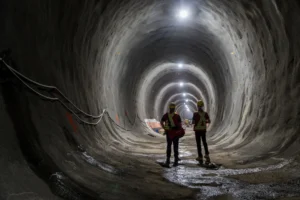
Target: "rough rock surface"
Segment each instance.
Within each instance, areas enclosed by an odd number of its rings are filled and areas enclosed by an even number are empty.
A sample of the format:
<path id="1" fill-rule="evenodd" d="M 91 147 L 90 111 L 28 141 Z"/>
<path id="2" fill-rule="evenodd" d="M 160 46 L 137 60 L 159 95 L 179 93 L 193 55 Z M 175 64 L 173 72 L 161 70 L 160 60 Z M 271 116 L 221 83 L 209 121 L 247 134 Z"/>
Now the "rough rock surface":
<path id="1" fill-rule="evenodd" d="M 184 199 L 214 197 L 227 198 L 228 193 L 234 198 L 240 198 L 243 193 L 250 199 L 299 196 L 299 175 L 294 169 L 298 169 L 300 118 L 300 43 L 299 39 L 300 5 L 298 0 L 251 1 L 247 0 L 191 0 L 187 1 L 93 0 L 78 1 L 66 0 L 28 0 L 24 1 L 2 0 L 0 4 L 0 51 L 10 48 L 12 52 L 13 68 L 37 82 L 55 86 L 79 108 L 92 115 L 99 115 L 105 108 L 107 112 L 97 126 L 81 123 L 58 101 L 45 100 L 31 91 L 1 63 L 0 73 L 0 151 L 0 199 L 142 199 Z M 182 140 L 181 153 L 187 166 L 178 171 L 166 172 L 154 164 L 155 160 L 164 158 L 164 138 L 150 132 L 141 119 L 158 118 L 166 111 L 168 102 L 175 101 L 178 105 L 178 112 L 184 115 L 183 92 L 187 94 L 189 108 L 195 109 L 197 99 L 203 99 L 212 121 L 209 131 L 209 142 L 213 159 L 224 164 L 228 168 L 245 169 L 248 174 L 259 172 L 264 180 L 258 181 L 245 175 L 238 177 L 237 181 L 248 181 L 251 186 L 219 178 L 199 188 L 190 174 L 195 171 L 188 160 L 195 157 L 195 145 L 191 134 Z M 191 16 L 185 20 L 177 19 L 178 8 L 188 8 Z M 45 95 L 62 98 L 60 94 L 29 84 L 36 90 Z M 239 176 L 246 171 L 220 171 L 219 176 Z M 95 122 L 99 119 L 85 116 L 77 110 L 78 117 L 90 122 Z M 266 170 L 250 171 L 246 169 L 262 166 Z M 221 188 L 220 183 L 226 186 L 211 193 L 207 192 L 212 188 Z M 178 62 L 185 63 L 182 69 L 177 68 Z M 77 109 L 63 100 L 67 108 Z M 224 190 L 236 186 L 236 191 Z M 183 88 L 178 86 L 179 82 L 184 82 Z M 260 196 L 256 196 L 255 190 L 260 191 Z M 280 171 L 263 173 L 275 169 Z M 271 181 L 276 185 L 265 185 Z M 285 168 L 287 164 L 294 166 Z M 177 180 L 171 178 L 177 175 Z M 258 188 L 257 183 L 263 184 Z"/>

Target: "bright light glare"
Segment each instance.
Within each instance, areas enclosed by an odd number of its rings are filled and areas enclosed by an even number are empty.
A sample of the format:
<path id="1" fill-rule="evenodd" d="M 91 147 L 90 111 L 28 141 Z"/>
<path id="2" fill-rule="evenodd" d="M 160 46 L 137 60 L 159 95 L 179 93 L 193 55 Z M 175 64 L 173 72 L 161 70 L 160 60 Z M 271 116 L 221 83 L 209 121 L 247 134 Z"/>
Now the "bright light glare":
<path id="1" fill-rule="evenodd" d="M 185 92 L 184 94 L 183 92 L 183 96 L 186 96 Z"/>
<path id="2" fill-rule="evenodd" d="M 187 98 L 186 101 L 187 102 L 188 102 Z"/>
<path id="3" fill-rule="evenodd" d="M 189 12 L 185 9 L 181 9 L 179 12 L 178 16 L 183 19 L 187 18 L 189 16 Z"/>
<path id="4" fill-rule="evenodd" d="M 180 63 L 179 65 L 178 63 L 178 67 L 181 68 L 183 67 L 183 64 Z"/>
<path id="5" fill-rule="evenodd" d="M 179 85 L 182 86 L 185 84 L 182 82 L 180 82 Z"/>

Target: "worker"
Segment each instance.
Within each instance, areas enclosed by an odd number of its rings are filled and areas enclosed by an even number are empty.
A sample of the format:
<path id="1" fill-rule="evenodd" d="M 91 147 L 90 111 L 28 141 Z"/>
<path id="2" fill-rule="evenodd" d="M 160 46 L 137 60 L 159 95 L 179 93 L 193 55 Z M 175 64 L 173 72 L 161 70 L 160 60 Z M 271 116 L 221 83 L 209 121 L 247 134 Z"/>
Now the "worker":
<path id="1" fill-rule="evenodd" d="M 203 147 L 204 145 L 205 154 L 204 159 L 205 157 L 205 164 L 209 164 L 210 162 L 210 160 L 208 148 L 206 140 L 206 132 L 207 124 L 210 124 L 211 122 L 208 114 L 203 110 L 204 104 L 202 100 L 199 100 L 197 103 L 198 112 L 195 112 L 193 115 L 192 124 L 194 124 L 195 137 L 196 139 L 198 154 L 198 158 L 195 159 L 199 161 L 199 164 L 203 164 L 203 156 L 201 150 L 201 140 L 202 138 Z"/>
<path id="2" fill-rule="evenodd" d="M 176 107 L 175 103 L 170 103 L 169 106 L 169 112 L 163 115 L 163 116 L 160 123 L 161 125 L 164 129 L 166 134 L 167 146 L 167 153 L 166 151 L 167 156 L 166 161 L 164 164 L 165 167 L 169 167 L 170 163 L 171 151 L 172 144 L 173 142 L 174 152 L 174 161 L 173 165 L 174 167 L 178 166 L 179 157 L 178 153 L 179 139 L 184 135 L 184 131 L 181 124 L 181 119 L 179 115 L 175 113 L 175 109 Z"/>

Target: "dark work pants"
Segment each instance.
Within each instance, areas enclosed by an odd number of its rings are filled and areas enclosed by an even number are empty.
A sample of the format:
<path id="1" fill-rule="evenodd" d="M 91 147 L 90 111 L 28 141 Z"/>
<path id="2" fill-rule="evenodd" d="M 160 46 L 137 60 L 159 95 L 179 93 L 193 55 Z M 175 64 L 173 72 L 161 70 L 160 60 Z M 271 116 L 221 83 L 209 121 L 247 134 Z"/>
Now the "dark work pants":
<path id="1" fill-rule="evenodd" d="M 208 146 L 207 147 L 206 136 L 206 131 L 197 131 L 195 132 L 196 144 L 197 142 L 198 157 L 202 158 L 201 145 L 201 140 L 202 138 L 202 142 L 205 150 L 205 154 L 208 155 L 209 155 Z"/>
<path id="2" fill-rule="evenodd" d="M 169 160 L 171 156 L 171 150 L 172 144 L 173 142 L 174 152 L 174 156 L 175 160 L 179 161 L 178 160 L 178 153 L 179 139 L 180 138 L 176 137 L 172 140 L 167 136 L 166 135 L 167 143 L 167 159 Z"/>

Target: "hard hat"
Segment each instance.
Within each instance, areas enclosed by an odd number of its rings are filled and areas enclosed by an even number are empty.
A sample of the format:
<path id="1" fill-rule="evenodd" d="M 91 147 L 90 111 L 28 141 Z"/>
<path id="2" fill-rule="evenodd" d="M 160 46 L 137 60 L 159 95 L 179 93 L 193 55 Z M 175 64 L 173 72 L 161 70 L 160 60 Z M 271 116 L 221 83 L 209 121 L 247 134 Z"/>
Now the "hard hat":
<path id="1" fill-rule="evenodd" d="M 176 108 L 176 104 L 174 103 L 170 103 L 169 106 L 169 108 Z"/>
<path id="2" fill-rule="evenodd" d="M 200 107 L 204 106 L 204 102 L 201 100 L 200 100 L 197 102 L 197 106 Z"/>

